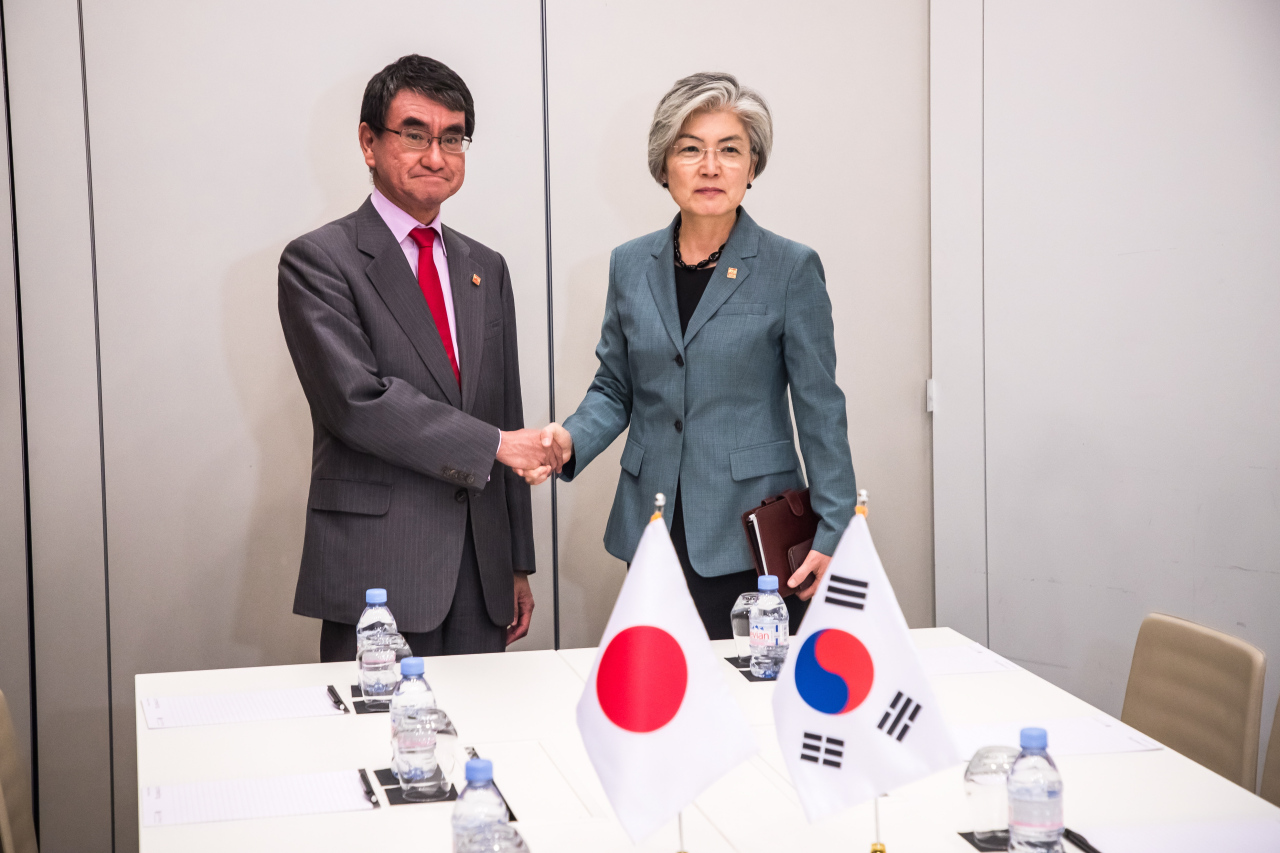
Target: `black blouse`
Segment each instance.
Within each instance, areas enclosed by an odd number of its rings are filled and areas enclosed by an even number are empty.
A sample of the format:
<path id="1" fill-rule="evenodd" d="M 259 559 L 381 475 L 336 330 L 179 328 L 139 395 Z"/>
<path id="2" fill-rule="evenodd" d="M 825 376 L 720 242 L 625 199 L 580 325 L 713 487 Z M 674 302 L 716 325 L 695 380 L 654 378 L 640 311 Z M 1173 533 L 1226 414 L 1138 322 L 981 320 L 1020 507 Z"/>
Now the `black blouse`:
<path id="1" fill-rule="evenodd" d="M 675 267 L 676 292 L 680 324 L 682 335 L 686 332 L 690 320 L 696 309 L 715 270 L 714 266 L 696 270 L 691 270 Z"/>

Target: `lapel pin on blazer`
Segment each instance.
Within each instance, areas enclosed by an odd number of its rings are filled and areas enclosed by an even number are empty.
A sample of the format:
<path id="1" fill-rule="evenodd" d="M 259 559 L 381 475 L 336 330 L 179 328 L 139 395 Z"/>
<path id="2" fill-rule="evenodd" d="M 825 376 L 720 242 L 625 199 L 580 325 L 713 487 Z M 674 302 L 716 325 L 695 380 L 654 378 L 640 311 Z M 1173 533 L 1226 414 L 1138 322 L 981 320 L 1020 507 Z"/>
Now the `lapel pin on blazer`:
<path id="1" fill-rule="evenodd" d="M 477 274 L 473 274 L 471 281 L 472 281 L 473 285 L 478 286 L 481 284 L 481 277 Z"/>
<path id="2" fill-rule="evenodd" d="M 736 279 L 738 271 L 736 267 L 730 267 L 727 272 L 727 278 L 732 279 Z"/>

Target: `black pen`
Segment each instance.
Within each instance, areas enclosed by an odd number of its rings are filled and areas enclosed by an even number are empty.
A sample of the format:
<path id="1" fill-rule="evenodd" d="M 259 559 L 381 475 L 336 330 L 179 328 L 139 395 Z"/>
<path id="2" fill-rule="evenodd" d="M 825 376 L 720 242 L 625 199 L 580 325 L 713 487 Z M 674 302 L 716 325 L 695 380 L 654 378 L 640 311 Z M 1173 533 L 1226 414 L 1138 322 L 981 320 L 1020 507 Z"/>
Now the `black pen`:
<path id="1" fill-rule="evenodd" d="M 1080 834 L 1068 828 L 1064 830 L 1064 837 L 1084 853 L 1102 853 L 1098 849 L 1094 847 Z"/>
<path id="2" fill-rule="evenodd" d="M 349 713 L 349 710 L 337 692 L 333 685 L 327 685 L 327 691 L 331 702 L 335 708 L 341 710 L 344 714 Z"/>
<path id="3" fill-rule="evenodd" d="M 380 804 L 378 800 L 365 770 L 360 768 L 359 774 L 366 796 L 369 800 L 374 808 L 379 808 Z"/>

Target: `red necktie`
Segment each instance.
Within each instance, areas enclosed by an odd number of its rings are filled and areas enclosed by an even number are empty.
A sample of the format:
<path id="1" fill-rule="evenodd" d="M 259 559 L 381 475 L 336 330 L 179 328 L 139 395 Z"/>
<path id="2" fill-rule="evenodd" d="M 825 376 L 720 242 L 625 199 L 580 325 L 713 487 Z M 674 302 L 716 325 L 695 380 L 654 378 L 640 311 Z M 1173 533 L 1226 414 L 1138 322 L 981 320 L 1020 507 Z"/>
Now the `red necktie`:
<path id="1" fill-rule="evenodd" d="M 460 373 L 454 350 L 442 288 L 437 269 L 434 262 L 433 247 L 437 232 L 429 228 L 415 228 L 408 235 L 419 245 L 418 282 L 434 321 L 456 379 L 460 382 Z"/>

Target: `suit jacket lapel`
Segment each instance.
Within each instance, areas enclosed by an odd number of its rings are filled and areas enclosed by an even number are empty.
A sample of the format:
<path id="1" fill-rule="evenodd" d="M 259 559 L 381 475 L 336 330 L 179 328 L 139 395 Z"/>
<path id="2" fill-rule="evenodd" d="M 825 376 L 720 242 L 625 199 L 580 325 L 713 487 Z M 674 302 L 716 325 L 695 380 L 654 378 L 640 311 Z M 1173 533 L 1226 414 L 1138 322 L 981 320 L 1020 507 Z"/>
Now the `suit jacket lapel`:
<path id="1" fill-rule="evenodd" d="M 469 413 L 474 405 L 479 381 L 484 338 L 485 298 L 483 286 L 476 286 L 473 276 L 479 275 L 469 257 L 469 248 L 464 240 L 450 228 L 443 227 L 444 241 L 447 253 L 460 364 L 462 399 L 462 410 Z M 490 282 L 489 286 L 497 286 L 497 282 Z"/>
<path id="2" fill-rule="evenodd" d="M 746 266 L 745 259 L 756 256 L 760 229 L 743 209 L 718 262 L 704 294 L 690 319 L 683 341 L 687 346 L 703 326 L 750 275 L 750 269 Z M 730 268 L 736 271 L 733 278 L 728 277 Z"/>
<path id="3" fill-rule="evenodd" d="M 357 246 L 363 252 L 374 257 L 366 268 L 367 275 L 449 401 L 454 407 L 461 407 L 461 394 L 433 318 L 411 269 L 400 247 L 370 201 L 366 201 L 357 214 Z"/>
<path id="4" fill-rule="evenodd" d="M 646 277 L 657 306 L 662 323 L 682 357 L 684 353 L 684 339 L 680 333 L 679 311 L 676 298 L 676 287 L 674 273 L 674 243 L 672 231 L 674 224 L 674 218 L 671 226 L 665 232 L 665 239 L 660 237 L 655 241 L 652 251 L 653 258 L 646 273 Z"/>

